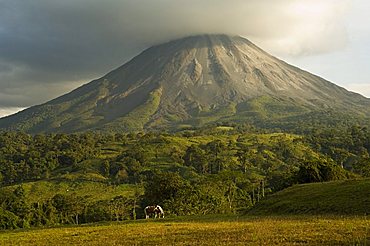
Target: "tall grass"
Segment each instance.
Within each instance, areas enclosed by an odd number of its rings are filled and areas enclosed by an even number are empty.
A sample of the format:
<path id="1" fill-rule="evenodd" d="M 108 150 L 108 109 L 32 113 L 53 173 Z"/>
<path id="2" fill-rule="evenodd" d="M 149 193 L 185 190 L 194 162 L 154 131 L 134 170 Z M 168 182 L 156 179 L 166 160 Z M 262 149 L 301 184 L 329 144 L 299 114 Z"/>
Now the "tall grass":
<path id="1" fill-rule="evenodd" d="M 217 216 L 206 217 L 191 217 L 171 219 L 128 222 L 92 225 L 81 227 L 67 227 L 0 232 L 0 244 L 5 245 L 365 245 L 370 243 L 370 236 L 369 232 L 370 222 L 367 217 L 338 217 L 296 216 L 254 217 Z"/>

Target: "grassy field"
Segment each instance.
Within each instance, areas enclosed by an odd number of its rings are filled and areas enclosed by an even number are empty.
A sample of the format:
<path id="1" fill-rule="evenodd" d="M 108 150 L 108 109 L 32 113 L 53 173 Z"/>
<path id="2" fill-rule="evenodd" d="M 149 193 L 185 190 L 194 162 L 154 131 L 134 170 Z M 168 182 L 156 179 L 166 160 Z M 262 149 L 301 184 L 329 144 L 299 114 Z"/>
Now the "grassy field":
<path id="1" fill-rule="evenodd" d="M 86 181 L 68 181 L 60 181 L 52 180 L 50 181 L 44 181 L 30 182 L 22 184 L 22 186 L 25 190 L 26 198 L 29 203 L 40 202 L 50 199 L 57 194 L 69 195 L 73 195 L 83 197 L 88 201 L 104 200 L 108 200 L 120 195 L 128 197 L 134 194 L 134 186 L 128 184 L 114 185 L 110 185 L 106 183 Z M 12 191 L 18 186 L 12 186 L 1 188 L 5 191 Z"/>
<path id="2" fill-rule="evenodd" d="M 188 217 L 172 219 L 126 222 L 83 226 L 10 231 L 0 232 L 0 245 L 6 245 L 248 245 L 370 245 L 370 220 L 365 217 L 338 217 L 297 216 L 253 217 L 219 216 L 207 216 L 205 217 Z"/>
<path id="3" fill-rule="evenodd" d="M 256 215 L 263 214 L 328 214 L 351 215 L 359 215 L 359 216 L 370 213 L 370 179 L 359 179 L 355 180 L 348 180 L 318 183 L 296 185 L 276 193 L 269 196 L 254 207 L 250 212 Z"/>

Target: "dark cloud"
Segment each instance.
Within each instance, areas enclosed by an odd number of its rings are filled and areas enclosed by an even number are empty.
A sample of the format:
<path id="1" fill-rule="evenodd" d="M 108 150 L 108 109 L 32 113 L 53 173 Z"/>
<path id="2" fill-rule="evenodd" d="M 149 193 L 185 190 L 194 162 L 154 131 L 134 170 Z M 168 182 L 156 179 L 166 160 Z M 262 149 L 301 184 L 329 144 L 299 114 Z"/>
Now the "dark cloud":
<path id="1" fill-rule="evenodd" d="M 157 43 L 184 36 L 205 33 L 222 33 L 246 36 L 271 51 L 295 55 L 310 54 L 325 52 L 345 46 L 347 40 L 344 25 L 338 22 L 348 5 L 346 0 L 327 0 L 324 5 L 317 0 L 310 1 L 312 6 L 301 10 L 300 4 L 308 1 L 298 0 L 180 0 L 65 0 L 61 1 L 39 0 L 26 1 L 20 0 L 1 0 L 0 8 L 0 106 L 23 107 L 40 103 L 60 95 L 78 85 L 100 76 L 125 62 L 145 48 Z M 320 20 L 314 20 L 315 6 L 319 6 L 321 11 Z M 336 41 L 326 42 L 328 37 L 334 37 Z M 302 32 L 302 27 L 306 28 L 306 32 Z"/>

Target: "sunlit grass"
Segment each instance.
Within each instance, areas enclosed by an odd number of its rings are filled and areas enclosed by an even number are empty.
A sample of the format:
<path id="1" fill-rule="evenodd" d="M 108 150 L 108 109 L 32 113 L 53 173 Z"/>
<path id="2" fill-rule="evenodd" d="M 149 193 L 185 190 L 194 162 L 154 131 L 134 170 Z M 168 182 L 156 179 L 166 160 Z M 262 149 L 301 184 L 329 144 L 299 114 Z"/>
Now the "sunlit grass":
<path id="1" fill-rule="evenodd" d="M 370 179 L 359 179 L 357 180 L 347 180 L 318 183 L 295 185 L 284 190 L 271 195 L 262 201 L 250 211 L 254 214 L 336 214 L 343 214 L 362 215 L 370 213 Z"/>
<path id="2" fill-rule="evenodd" d="M 188 217 L 172 219 L 129 222 L 91 225 L 80 227 L 69 227 L 12 231 L 0 232 L 0 244 L 9 245 L 134 245 L 262 245 L 365 245 L 370 243 L 370 220 L 365 217 L 329 217 L 299 216 L 251 217 L 220 216 L 209 216 L 205 217 Z"/>

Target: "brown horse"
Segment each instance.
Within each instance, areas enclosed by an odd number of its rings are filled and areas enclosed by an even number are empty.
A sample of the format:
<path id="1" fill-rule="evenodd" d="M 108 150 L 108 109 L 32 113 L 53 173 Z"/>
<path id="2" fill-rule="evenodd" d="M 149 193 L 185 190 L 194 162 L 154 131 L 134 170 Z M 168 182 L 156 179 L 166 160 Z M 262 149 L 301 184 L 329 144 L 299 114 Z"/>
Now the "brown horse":
<path id="1" fill-rule="evenodd" d="M 146 219 L 149 219 L 150 217 L 150 216 L 154 215 L 154 218 L 162 218 L 160 217 L 164 218 L 164 212 L 162 208 L 158 205 L 154 206 L 149 206 L 145 207 L 144 211 L 145 213 Z"/>

